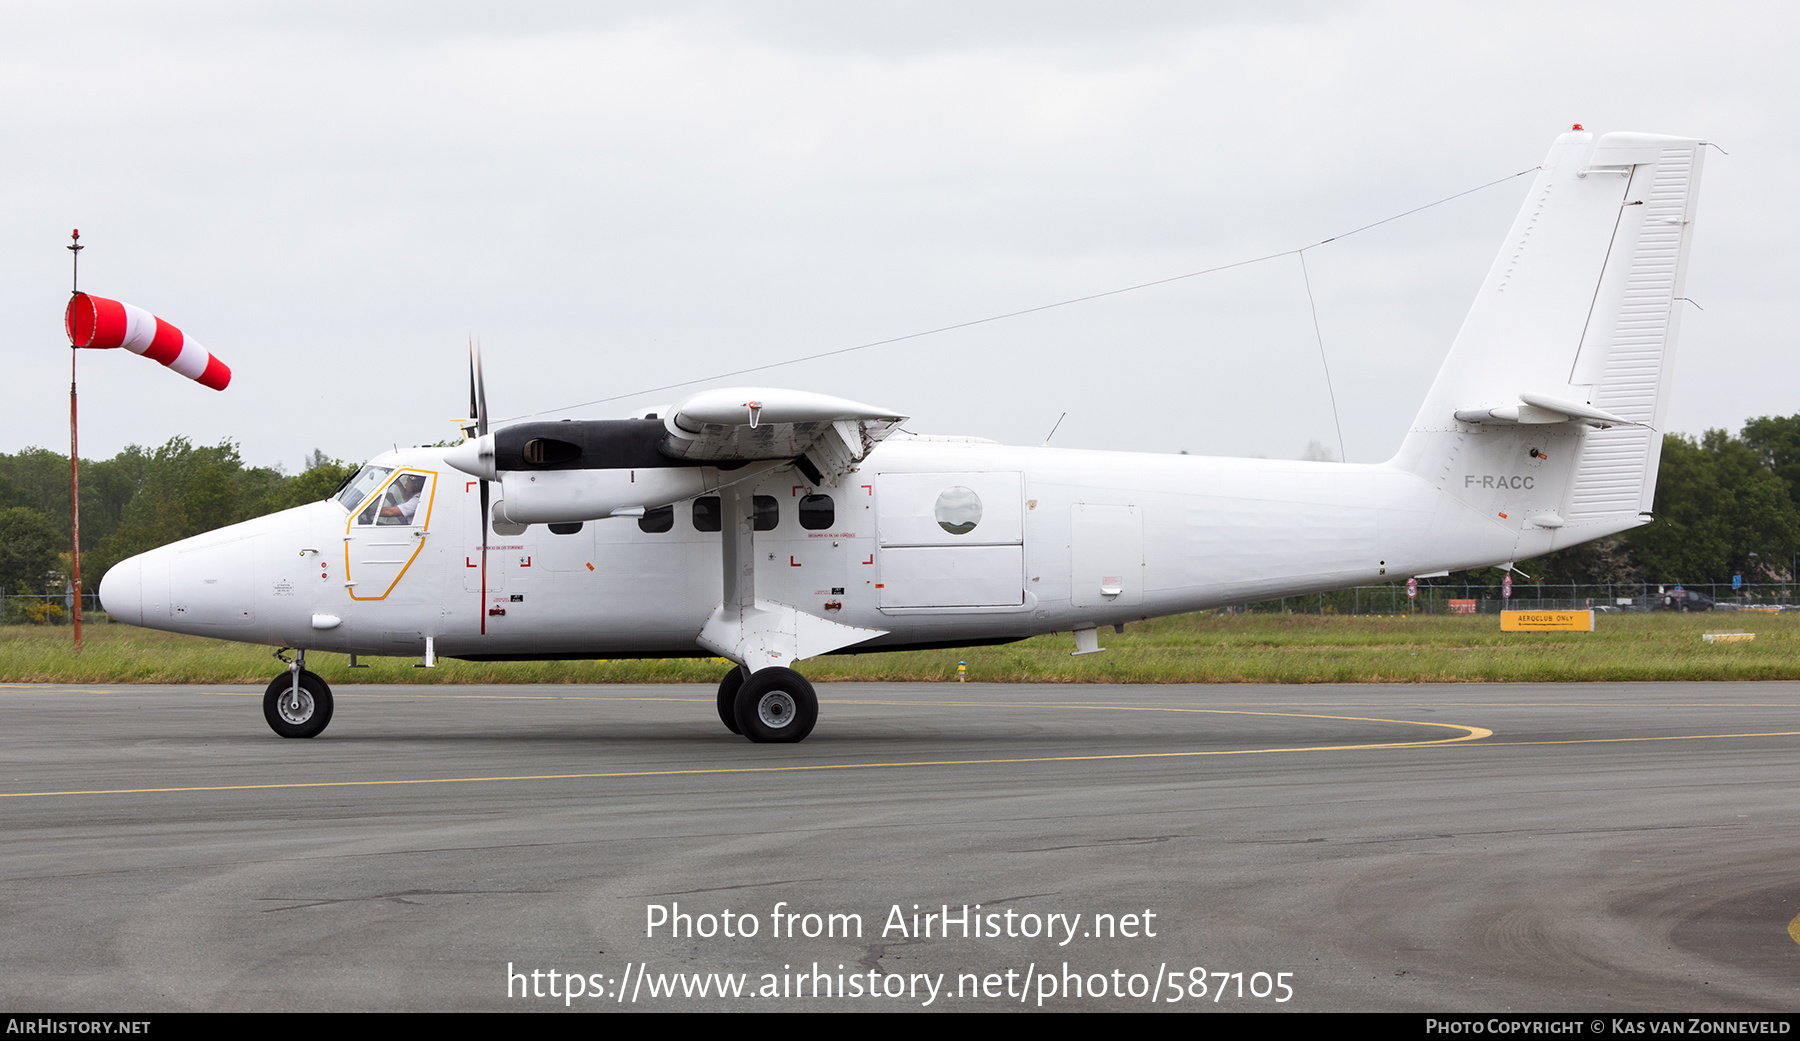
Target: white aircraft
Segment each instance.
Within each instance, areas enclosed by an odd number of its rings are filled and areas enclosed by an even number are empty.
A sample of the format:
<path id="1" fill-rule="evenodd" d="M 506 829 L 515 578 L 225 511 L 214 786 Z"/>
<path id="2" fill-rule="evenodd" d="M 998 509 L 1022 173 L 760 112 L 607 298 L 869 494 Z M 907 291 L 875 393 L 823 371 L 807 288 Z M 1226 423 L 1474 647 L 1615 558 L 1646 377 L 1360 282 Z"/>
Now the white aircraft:
<path id="1" fill-rule="evenodd" d="M 283 737 L 315 737 L 332 717 L 331 690 L 303 665 L 307 651 L 483 660 L 719 655 L 736 663 L 719 684 L 718 711 L 727 728 L 757 742 L 798 742 L 815 726 L 817 697 L 792 664 L 819 654 L 998 643 L 1073 630 L 1078 654 L 1098 650 L 1098 627 L 1207 608 L 1515 561 L 1629 529 L 1650 519 L 1703 142 L 1679 137 L 1571 132 L 1558 137 L 1399 453 L 1383 464 L 1363 465 L 1008 447 L 977 438 L 904 435 L 898 411 L 823 395 L 766 388 L 704 390 L 662 413 L 621 420 L 525 422 L 488 432 L 477 364 L 471 366 L 472 430 L 459 447 L 402 449 L 377 456 L 332 499 L 223 528 L 130 558 L 108 571 L 98 593 L 112 618 L 141 626 L 298 649 L 264 696 L 266 721 Z"/>

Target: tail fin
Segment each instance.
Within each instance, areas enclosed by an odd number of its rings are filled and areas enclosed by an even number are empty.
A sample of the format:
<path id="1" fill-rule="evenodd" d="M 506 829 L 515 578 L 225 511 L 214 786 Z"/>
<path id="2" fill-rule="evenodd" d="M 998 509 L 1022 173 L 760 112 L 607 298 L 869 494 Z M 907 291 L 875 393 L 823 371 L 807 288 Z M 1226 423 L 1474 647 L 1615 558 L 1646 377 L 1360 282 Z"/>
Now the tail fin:
<path id="1" fill-rule="evenodd" d="M 1685 272 L 1704 143 L 1693 139 L 1631 133 L 1571 133 L 1558 137 L 1394 463 L 1419 474 L 1496 523 L 1519 532 L 1521 555 L 1563 547 L 1645 523 L 1653 500 Z"/>

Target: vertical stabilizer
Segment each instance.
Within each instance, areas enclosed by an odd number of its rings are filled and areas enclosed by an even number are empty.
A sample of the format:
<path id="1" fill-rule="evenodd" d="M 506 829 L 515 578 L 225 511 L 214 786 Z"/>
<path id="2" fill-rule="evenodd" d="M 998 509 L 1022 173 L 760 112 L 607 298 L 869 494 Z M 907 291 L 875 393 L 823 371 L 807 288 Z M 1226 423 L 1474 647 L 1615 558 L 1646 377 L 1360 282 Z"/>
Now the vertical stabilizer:
<path id="1" fill-rule="evenodd" d="M 1700 170 L 1702 141 L 1636 133 L 1571 133 L 1558 137 L 1394 463 L 1425 477 L 1493 523 L 1518 532 L 1521 556 L 1576 543 L 1642 524 L 1652 502 Z"/>
<path id="2" fill-rule="evenodd" d="M 1569 506 L 1570 522 L 1649 512 L 1652 508 L 1673 364 L 1703 153 L 1700 142 L 1614 133 L 1601 139 L 1595 162 L 1631 167 L 1628 198 L 1582 346 L 1569 380 L 1574 386 L 1589 388 L 1593 405 L 1637 424 L 1590 431 L 1577 472 Z"/>

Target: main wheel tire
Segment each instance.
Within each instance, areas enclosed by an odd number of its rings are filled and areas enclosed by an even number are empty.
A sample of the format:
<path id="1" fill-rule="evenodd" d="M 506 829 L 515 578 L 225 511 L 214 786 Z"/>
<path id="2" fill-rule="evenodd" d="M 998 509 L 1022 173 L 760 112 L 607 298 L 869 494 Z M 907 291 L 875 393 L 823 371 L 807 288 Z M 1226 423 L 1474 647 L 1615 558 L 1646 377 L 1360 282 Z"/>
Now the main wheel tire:
<path id="1" fill-rule="evenodd" d="M 290 695 L 293 685 L 292 674 L 284 673 L 272 680 L 265 693 L 263 707 L 266 720 L 275 733 L 285 738 L 311 738 L 322 732 L 330 722 L 333 712 L 333 699 L 329 686 L 316 674 L 302 670 L 299 675 L 299 701 L 296 705 Z"/>
<path id="2" fill-rule="evenodd" d="M 736 723 L 741 734 L 756 743 L 792 743 L 805 739 L 817 721 L 817 698 L 812 685 L 794 670 L 778 667 L 757 671 L 742 682 L 735 700 Z"/>
<path id="3" fill-rule="evenodd" d="M 742 733 L 736 719 L 736 697 L 744 681 L 744 673 L 741 667 L 734 666 L 721 680 L 718 688 L 717 701 L 718 715 L 725 726 L 733 735 Z"/>

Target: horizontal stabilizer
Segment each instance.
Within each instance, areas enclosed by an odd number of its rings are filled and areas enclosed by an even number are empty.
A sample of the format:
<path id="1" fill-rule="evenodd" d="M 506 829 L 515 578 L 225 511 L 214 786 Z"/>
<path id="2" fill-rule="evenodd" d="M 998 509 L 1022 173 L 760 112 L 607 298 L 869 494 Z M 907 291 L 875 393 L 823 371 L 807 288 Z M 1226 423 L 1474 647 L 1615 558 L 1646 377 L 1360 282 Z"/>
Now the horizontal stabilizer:
<path id="1" fill-rule="evenodd" d="M 1458 421 L 1470 423 L 1501 423 L 1532 424 L 1580 421 L 1603 429 L 1612 426 L 1633 425 L 1631 421 L 1592 406 L 1568 401 L 1546 395 L 1532 394 L 1520 394 L 1521 403 L 1484 408 L 1458 410 L 1453 414 Z"/>

